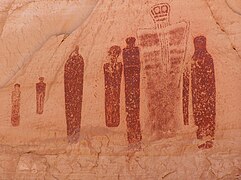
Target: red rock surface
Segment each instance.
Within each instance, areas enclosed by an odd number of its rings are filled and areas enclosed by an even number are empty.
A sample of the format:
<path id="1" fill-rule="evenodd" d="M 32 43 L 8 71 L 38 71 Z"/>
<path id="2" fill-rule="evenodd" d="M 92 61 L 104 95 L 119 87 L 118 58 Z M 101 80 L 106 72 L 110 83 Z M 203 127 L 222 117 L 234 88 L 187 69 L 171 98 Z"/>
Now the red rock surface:
<path id="1" fill-rule="evenodd" d="M 62 1 L 4 0 L 0 2 L 0 117 L 0 179 L 202 179 L 240 179 L 241 170 L 241 92 L 241 43 L 240 38 L 241 28 L 240 2 L 231 0 L 167 0 L 163 1 L 157 0 L 86 0 Z M 111 102 L 108 107 L 116 111 L 108 111 L 118 124 L 113 127 L 106 126 L 106 96 L 105 75 L 103 67 L 112 60 L 108 52 L 112 46 L 120 47 L 121 52 L 115 59 L 117 63 L 122 64 L 122 71 L 118 71 L 119 84 Z M 45 88 L 43 111 L 36 112 L 38 97 L 36 86 L 40 77 L 44 77 Z M 72 58 L 82 63 L 71 66 L 70 88 L 65 89 L 65 67 Z M 127 46 L 127 37 L 134 37 L 136 41 L 133 47 Z M 199 51 L 201 43 L 194 40 L 206 39 L 206 48 Z M 78 52 L 81 58 L 74 58 L 69 55 L 79 46 Z M 20 84 L 20 91 L 13 88 L 15 84 Z M 116 64 L 114 63 L 108 70 L 113 70 Z M 73 118 L 71 112 L 75 112 Z"/>

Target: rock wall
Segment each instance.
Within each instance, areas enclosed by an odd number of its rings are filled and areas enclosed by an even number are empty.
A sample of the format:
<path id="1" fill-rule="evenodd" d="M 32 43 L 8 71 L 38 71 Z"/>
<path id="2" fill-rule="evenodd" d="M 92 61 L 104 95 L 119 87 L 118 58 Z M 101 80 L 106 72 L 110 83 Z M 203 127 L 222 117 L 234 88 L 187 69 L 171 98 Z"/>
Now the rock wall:
<path id="1" fill-rule="evenodd" d="M 241 141 L 241 108 L 240 104 L 241 96 L 240 92 L 241 86 L 241 53 L 240 34 L 241 16 L 239 10 L 240 2 L 230 0 L 174 0 L 170 1 L 154 0 L 111 0 L 88 0 L 34 1 L 30 0 L 20 1 L 5 0 L 0 2 L 0 52 L 1 56 L 0 71 L 0 138 L 1 143 L 0 150 L 0 179 L 159 179 L 237 179 L 241 177 L 241 153 L 240 149 Z M 195 136 L 201 125 L 197 125 L 197 117 L 193 109 L 192 82 L 194 78 L 192 67 L 196 50 L 194 46 L 195 37 L 206 37 L 206 49 L 213 59 L 214 69 L 204 69 L 205 73 L 213 72 L 215 76 L 215 136 L 208 136 L 201 139 Z M 109 51 L 110 47 L 116 45 L 123 49 L 127 47 L 126 38 L 135 37 L 140 53 L 140 116 L 133 122 L 140 121 L 140 130 L 142 137 L 137 143 L 131 144 L 128 140 L 128 132 L 137 131 L 132 129 L 126 118 L 132 112 L 126 110 L 125 75 L 122 53 L 115 59 L 115 52 Z M 67 137 L 65 75 L 67 61 L 75 58 L 81 56 L 84 62 L 83 89 L 80 130 L 77 143 L 70 143 Z M 105 85 L 104 64 L 114 60 L 123 64 L 123 70 L 121 74 L 120 93 L 116 98 L 120 100 L 119 104 L 120 122 L 119 127 L 107 127 L 105 121 L 106 116 L 105 101 Z M 182 57 L 178 65 L 178 71 L 170 69 L 168 76 L 164 72 L 162 67 L 151 75 L 158 79 L 151 84 L 154 90 L 160 90 L 159 94 L 151 98 L 147 88 L 149 84 L 146 64 L 147 60 L 159 62 L 164 59 L 171 60 L 171 38 L 175 43 L 179 37 L 185 43 L 173 46 L 178 50 L 182 50 Z M 186 69 L 189 74 L 190 81 L 189 104 L 189 125 L 184 125 L 183 113 L 182 94 L 184 82 L 182 77 Z M 36 113 L 36 85 L 39 81 L 39 77 L 44 77 L 46 88 L 44 95 L 44 109 L 42 114 Z M 150 99 L 160 99 L 161 103 L 157 103 L 158 115 L 156 120 L 160 127 L 152 128 L 155 123 L 150 111 Z M 20 84 L 21 93 L 19 102 L 20 110 L 17 112 L 12 100 L 14 88 L 16 83 Z M 156 45 L 141 44 L 140 33 L 152 34 L 157 37 Z M 166 122 L 174 122 L 176 125 L 163 130 L 166 121 L 161 118 L 163 113 L 170 118 Z M 182 21 L 186 23 L 185 40 L 177 29 Z M 11 122 L 14 113 L 20 117 L 18 126 L 14 126 Z M 154 51 L 161 53 L 153 58 L 146 58 L 145 53 Z M 151 16 L 151 9 L 159 3 L 162 11 L 153 10 L 155 16 Z M 205 90 L 200 93 L 209 99 L 213 97 Z M 170 6 L 167 12 L 161 3 L 166 3 Z M 206 50 L 204 55 L 198 57 L 206 62 Z M 170 103 L 177 97 L 175 105 L 169 107 Z M 145 42 L 153 43 L 152 39 L 145 38 Z M 174 86 L 169 86 L 172 82 L 178 91 L 172 91 Z M 201 99 L 201 106 L 207 102 Z M 176 31 L 175 37 L 169 34 Z M 161 17 L 159 21 L 155 23 L 156 18 Z M 17 105 L 18 98 L 14 96 Z M 81 97 L 76 95 L 73 99 Z M 78 76 L 73 74 L 73 79 Z M 171 77 L 177 77 L 175 81 Z M 79 50 L 75 50 L 78 45 Z"/>

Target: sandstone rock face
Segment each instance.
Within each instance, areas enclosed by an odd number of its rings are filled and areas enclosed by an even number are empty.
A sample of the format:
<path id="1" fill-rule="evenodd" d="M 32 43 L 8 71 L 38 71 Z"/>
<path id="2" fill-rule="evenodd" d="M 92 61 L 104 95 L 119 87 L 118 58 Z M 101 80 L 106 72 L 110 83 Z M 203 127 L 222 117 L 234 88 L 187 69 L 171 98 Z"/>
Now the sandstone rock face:
<path id="1" fill-rule="evenodd" d="M 137 0 L 84 0 L 62 1 L 4 0 L 0 3 L 0 117 L 0 179 L 237 179 L 241 178 L 241 40 L 241 20 L 240 1 L 236 0 Z M 107 126 L 106 119 L 114 124 Z"/>

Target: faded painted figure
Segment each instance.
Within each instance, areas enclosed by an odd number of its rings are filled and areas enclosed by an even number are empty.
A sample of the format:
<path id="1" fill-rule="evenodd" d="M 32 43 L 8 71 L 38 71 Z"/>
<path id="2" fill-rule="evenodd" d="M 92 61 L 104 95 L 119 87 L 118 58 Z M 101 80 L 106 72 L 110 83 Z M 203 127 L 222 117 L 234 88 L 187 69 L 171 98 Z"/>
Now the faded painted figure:
<path id="1" fill-rule="evenodd" d="M 79 48 L 80 47 L 76 46 L 74 51 L 69 55 L 69 59 L 67 61 L 65 65 L 64 72 L 64 78 L 65 100 L 65 110 L 66 114 L 67 130 L 67 134 L 69 143 L 77 143 L 79 139 L 80 134 L 81 118 L 82 103 L 83 91 L 83 86 L 84 66 L 84 62 L 82 57 L 79 53 Z"/>
<path id="2" fill-rule="evenodd" d="M 40 77 L 39 80 L 41 82 L 36 83 L 36 113 L 38 114 L 42 114 L 44 109 L 44 102 L 46 87 L 46 83 L 42 82 L 44 81 L 44 77 Z"/>
<path id="3" fill-rule="evenodd" d="M 127 132 L 128 142 L 131 143 L 137 143 L 141 141 L 142 137 L 141 133 L 140 120 L 140 66 L 140 53 L 139 48 L 135 46 L 135 41 L 137 40 L 133 37 L 130 37 L 126 39 L 127 47 L 123 49 L 124 72 L 125 81 L 125 85 L 126 109 L 127 115 L 126 119 L 127 125 Z"/>
<path id="4" fill-rule="evenodd" d="M 20 97 L 21 93 L 20 88 L 20 84 L 15 84 L 14 86 L 14 90 L 12 92 L 12 98 L 11 96 L 12 102 L 12 107 L 11 122 L 12 126 L 19 126 L 20 122 Z"/>
<path id="5" fill-rule="evenodd" d="M 145 87 L 148 112 L 148 122 L 146 127 L 149 129 L 150 138 L 153 140 L 164 138 L 171 137 L 175 135 L 180 123 L 180 114 L 182 110 L 181 108 L 182 102 L 182 98 L 180 82 L 183 74 L 182 69 L 185 60 L 186 48 L 186 44 L 188 36 L 188 24 L 184 22 L 174 24 L 167 27 L 162 30 L 154 29 L 144 29 L 138 31 L 138 36 L 140 44 L 143 64 L 143 68 L 145 79 L 143 79 L 143 84 L 146 84 L 146 89 Z M 163 49 L 159 47 L 163 41 L 159 38 L 158 34 L 162 34 L 167 37 L 168 43 L 168 56 L 163 55 Z M 164 63 L 163 58 L 165 59 L 167 56 L 168 63 Z"/>
<path id="6" fill-rule="evenodd" d="M 118 46 L 112 46 L 108 52 L 109 57 L 111 62 L 109 63 L 104 64 L 104 68 L 105 86 L 105 110 L 106 126 L 109 127 L 116 127 L 119 125 L 120 121 L 120 90 L 121 82 L 122 68 L 122 64 L 121 62 L 117 62 L 117 58 L 118 58 L 121 52 L 121 48 Z"/>
<path id="7" fill-rule="evenodd" d="M 191 71 L 191 84 L 193 113 L 194 117 L 195 123 L 198 127 L 196 134 L 198 139 L 204 139 L 206 142 L 198 146 L 200 148 L 210 148 L 213 146 L 213 142 L 215 130 L 216 103 L 216 95 L 215 80 L 214 65 L 213 60 L 211 56 L 206 49 L 206 38 L 203 36 L 199 36 L 194 39 L 195 52 L 192 58 Z M 188 98 L 189 94 L 188 83 L 189 85 L 189 76 L 186 74 L 184 74 L 184 81 L 183 85 L 184 85 L 183 97 L 184 99 L 183 103 L 185 111 L 184 112 L 184 122 L 188 122 L 187 117 L 188 119 L 188 101 L 184 100 Z"/>
<path id="8" fill-rule="evenodd" d="M 175 136 L 176 132 L 180 126 L 180 118 L 182 99 L 181 88 L 180 83 L 182 78 L 183 72 L 182 70 L 185 59 L 189 27 L 189 23 L 184 21 L 173 24 L 170 23 L 170 16 L 171 8 L 168 3 L 160 3 L 151 7 L 150 13 L 155 24 L 155 28 L 145 29 L 139 29 L 137 33 L 140 47 L 143 65 L 143 70 L 145 78 L 143 78 L 143 84 L 145 84 L 146 98 L 148 111 L 147 124 L 146 128 L 148 129 L 150 136 L 148 137 L 152 140 L 156 140 Z"/>

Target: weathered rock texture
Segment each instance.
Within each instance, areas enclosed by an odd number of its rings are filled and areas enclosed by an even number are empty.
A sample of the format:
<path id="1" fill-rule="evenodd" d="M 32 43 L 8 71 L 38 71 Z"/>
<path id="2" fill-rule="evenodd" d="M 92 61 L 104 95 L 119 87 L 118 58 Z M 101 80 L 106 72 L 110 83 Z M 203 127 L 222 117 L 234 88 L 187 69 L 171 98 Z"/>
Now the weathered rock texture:
<path id="1" fill-rule="evenodd" d="M 0 4 L 0 128 L 0 179 L 206 179 L 241 179 L 241 27 L 241 3 L 237 0 L 113 0 L 52 0 L 2 0 Z M 191 111 L 188 126 L 183 126 L 182 103 L 177 103 L 174 111 L 179 118 L 175 125 L 175 132 L 165 134 L 158 138 L 150 131 L 151 121 L 149 114 L 146 91 L 146 76 L 144 72 L 143 59 L 141 54 L 140 91 L 140 119 L 142 140 L 137 147 L 128 145 L 126 118 L 124 74 L 122 75 L 120 95 L 120 125 L 116 127 L 106 127 L 105 120 L 105 105 L 104 64 L 111 61 L 108 52 L 111 46 L 118 45 L 122 49 L 126 47 L 126 37 L 136 37 L 140 29 L 156 28 L 150 13 L 151 6 L 159 3 L 168 3 L 170 7 L 170 25 L 185 21 L 188 25 L 188 37 L 182 69 L 191 62 L 194 51 L 193 39 L 201 35 L 207 38 L 207 49 L 213 59 L 215 73 L 216 99 L 215 137 L 213 147 L 209 149 L 199 149 L 200 140 L 196 139 L 196 127 Z M 67 138 L 67 128 L 65 110 L 64 77 L 64 65 L 77 44 L 79 48 L 79 53 L 84 59 L 84 73 L 83 94 L 81 116 L 80 138 L 78 144 L 69 144 Z M 20 84 L 21 97 L 20 102 L 20 125 L 14 128 L 11 123 L 12 103 L 11 99 L 13 87 L 16 82 Z M 39 77 L 43 77 L 46 84 L 46 89 L 44 101 L 44 110 L 42 114 L 36 114 L 36 85 L 39 81 Z M 123 62 L 121 54 L 116 61 Z M 140 47 L 137 40 L 136 45 Z"/>

